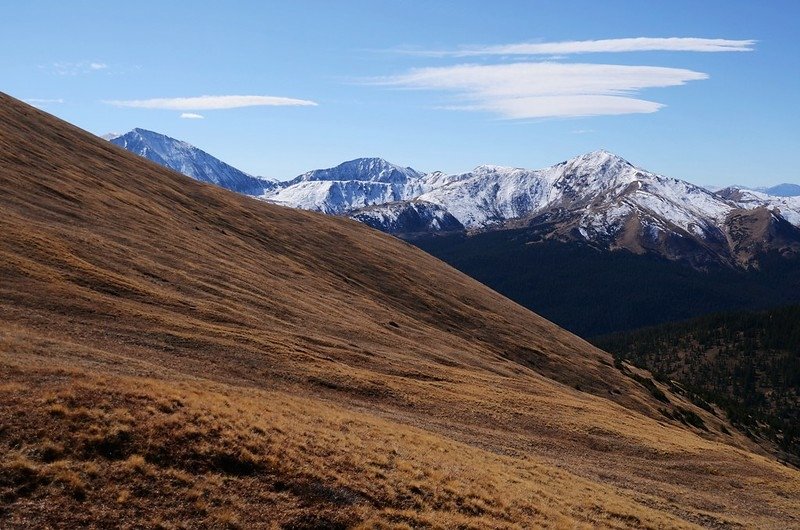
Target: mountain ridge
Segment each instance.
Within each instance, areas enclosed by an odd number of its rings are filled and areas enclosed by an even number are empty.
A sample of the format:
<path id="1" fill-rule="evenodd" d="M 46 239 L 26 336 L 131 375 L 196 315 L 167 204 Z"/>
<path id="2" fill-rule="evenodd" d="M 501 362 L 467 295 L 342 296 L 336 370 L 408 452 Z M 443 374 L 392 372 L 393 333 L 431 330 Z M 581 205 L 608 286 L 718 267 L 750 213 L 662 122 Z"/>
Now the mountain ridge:
<path id="1" fill-rule="evenodd" d="M 601 148 L 541 169 L 516 168 L 486 164 L 462 174 L 424 173 L 377 158 L 357 158 L 330 168 L 310 171 L 288 181 L 274 182 L 239 185 L 217 180 L 225 188 L 250 194 L 268 202 L 335 215 L 349 216 L 379 230 L 406 237 L 425 232 L 482 231 L 532 226 L 543 238 L 567 242 L 580 240 L 609 251 L 624 249 L 638 254 L 652 253 L 702 269 L 717 263 L 736 268 L 755 268 L 765 252 L 775 251 L 786 255 L 800 253 L 800 235 L 782 223 L 783 219 L 800 228 L 800 198 L 770 196 L 761 192 L 731 187 L 714 192 L 682 180 L 652 173 L 607 150 Z M 180 156 L 172 162 L 134 145 L 133 150 L 180 171 L 186 165 Z M 111 141 L 128 145 L 124 135 Z M 771 211 L 773 216 L 759 213 L 759 209 Z M 190 148 L 181 142 L 179 153 Z M 215 182 L 212 177 L 200 179 Z M 237 178 L 252 178 L 243 174 Z"/>

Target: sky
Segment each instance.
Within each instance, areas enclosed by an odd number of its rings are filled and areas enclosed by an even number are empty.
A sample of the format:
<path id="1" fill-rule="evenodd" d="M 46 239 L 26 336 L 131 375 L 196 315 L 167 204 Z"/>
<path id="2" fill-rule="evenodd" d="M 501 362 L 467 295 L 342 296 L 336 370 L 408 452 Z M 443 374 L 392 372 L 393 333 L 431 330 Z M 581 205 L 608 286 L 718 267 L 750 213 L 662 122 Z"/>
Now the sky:
<path id="1" fill-rule="evenodd" d="M 97 134 L 145 128 L 184 140 L 251 174 L 282 179 L 358 157 L 375 156 L 423 171 L 464 172 L 482 163 L 538 169 L 595 149 L 607 149 L 648 170 L 706 185 L 764 185 L 800 181 L 800 100 L 799 1 L 680 0 L 536 1 L 229 1 L 43 1 L 8 2 L 0 26 L 0 90 Z"/>

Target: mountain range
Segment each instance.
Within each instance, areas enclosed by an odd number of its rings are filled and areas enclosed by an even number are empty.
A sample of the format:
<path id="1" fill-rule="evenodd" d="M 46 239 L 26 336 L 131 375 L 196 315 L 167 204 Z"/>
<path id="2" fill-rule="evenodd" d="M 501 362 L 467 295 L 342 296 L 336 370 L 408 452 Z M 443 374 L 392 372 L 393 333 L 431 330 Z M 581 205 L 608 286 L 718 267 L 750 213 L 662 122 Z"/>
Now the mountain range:
<path id="1" fill-rule="evenodd" d="M 800 197 L 782 197 L 740 187 L 712 190 L 641 169 L 612 153 L 600 149 L 540 170 L 483 165 L 464 174 L 425 173 L 374 158 L 355 159 L 333 168 L 311 171 L 252 196 L 267 202 L 351 218 L 379 230 L 401 237 L 530 309 L 586 338 L 699 316 L 715 311 L 761 309 L 800 302 L 799 209 Z M 191 151 L 209 167 L 219 163 L 209 153 Z M 141 147 L 133 152 L 148 157 L 156 150 Z M 150 132 L 161 143 L 183 143 Z M 188 166 L 175 160 L 171 167 Z"/>
<path id="2" fill-rule="evenodd" d="M 535 230 L 541 240 L 580 241 L 605 250 L 625 249 L 636 254 L 654 254 L 701 268 L 714 264 L 745 268 L 756 266 L 766 252 L 792 255 L 800 252 L 800 197 L 789 196 L 792 184 L 771 188 L 782 196 L 733 186 L 713 192 L 688 182 L 649 172 L 606 150 L 594 151 L 541 170 L 484 165 L 464 174 L 424 173 L 377 158 L 354 159 L 332 168 L 311 171 L 283 183 L 250 176 L 187 144 L 153 132 L 137 129 L 111 140 L 115 144 L 202 181 L 209 182 L 277 204 L 350 217 L 382 231 L 412 238 L 420 234 L 465 231 L 470 233 L 525 227 Z"/>

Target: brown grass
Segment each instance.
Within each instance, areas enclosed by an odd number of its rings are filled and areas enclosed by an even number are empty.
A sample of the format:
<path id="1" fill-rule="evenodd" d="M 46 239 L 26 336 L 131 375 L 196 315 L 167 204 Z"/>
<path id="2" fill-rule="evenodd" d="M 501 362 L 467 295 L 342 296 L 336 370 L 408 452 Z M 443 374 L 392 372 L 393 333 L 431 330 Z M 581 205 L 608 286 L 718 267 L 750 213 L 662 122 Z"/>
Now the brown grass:
<path id="1" fill-rule="evenodd" d="M 586 527 L 792 527 L 800 516 L 800 473 L 781 464 L 726 423 L 662 388 L 670 403 L 659 401 L 631 368 L 614 368 L 611 357 L 419 251 L 354 222 L 263 204 L 173 174 L 3 95 L 0 100 L 0 522 L 3 527 L 83 526 L 88 527 L 445 527 L 449 528 Z M 711 430 L 690 428 L 658 411 L 680 407 L 697 412 Z"/>

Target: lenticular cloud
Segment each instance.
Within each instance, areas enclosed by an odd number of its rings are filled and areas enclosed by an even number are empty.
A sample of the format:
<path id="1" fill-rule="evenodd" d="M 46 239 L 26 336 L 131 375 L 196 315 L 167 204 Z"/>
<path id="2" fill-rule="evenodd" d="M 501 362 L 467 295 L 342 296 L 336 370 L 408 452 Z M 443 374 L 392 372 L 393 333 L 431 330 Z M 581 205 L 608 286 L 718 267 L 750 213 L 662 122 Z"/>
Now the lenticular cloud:
<path id="1" fill-rule="evenodd" d="M 175 110 L 184 111 L 213 110 L 260 106 L 317 106 L 315 101 L 283 97 L 252 95 L 235 95 L 209 96 L 168 98 L 158 98 L 139 100 L 112 100 L 105 103 L 120 107 Z"/>
<path id="2" fill-rule="evenodd" d="M 634 97 L 639 91 L 649 88 L 677 86 L 690 81 L 708 79 L 705 73 L 684 69 L 660 67 L 598 64 L 570 64 L 546 62 L 526 62 L 500 65 L 480 65 L 472 64 L 414 69 L 405 74 L 372 80 L 375 84 L 416 89 L 445 91 L 453 94 L 460 103 L 449 108 L 490 111 L 508 119 L 649 113 L 659 110 L 663 104 Z"/>

